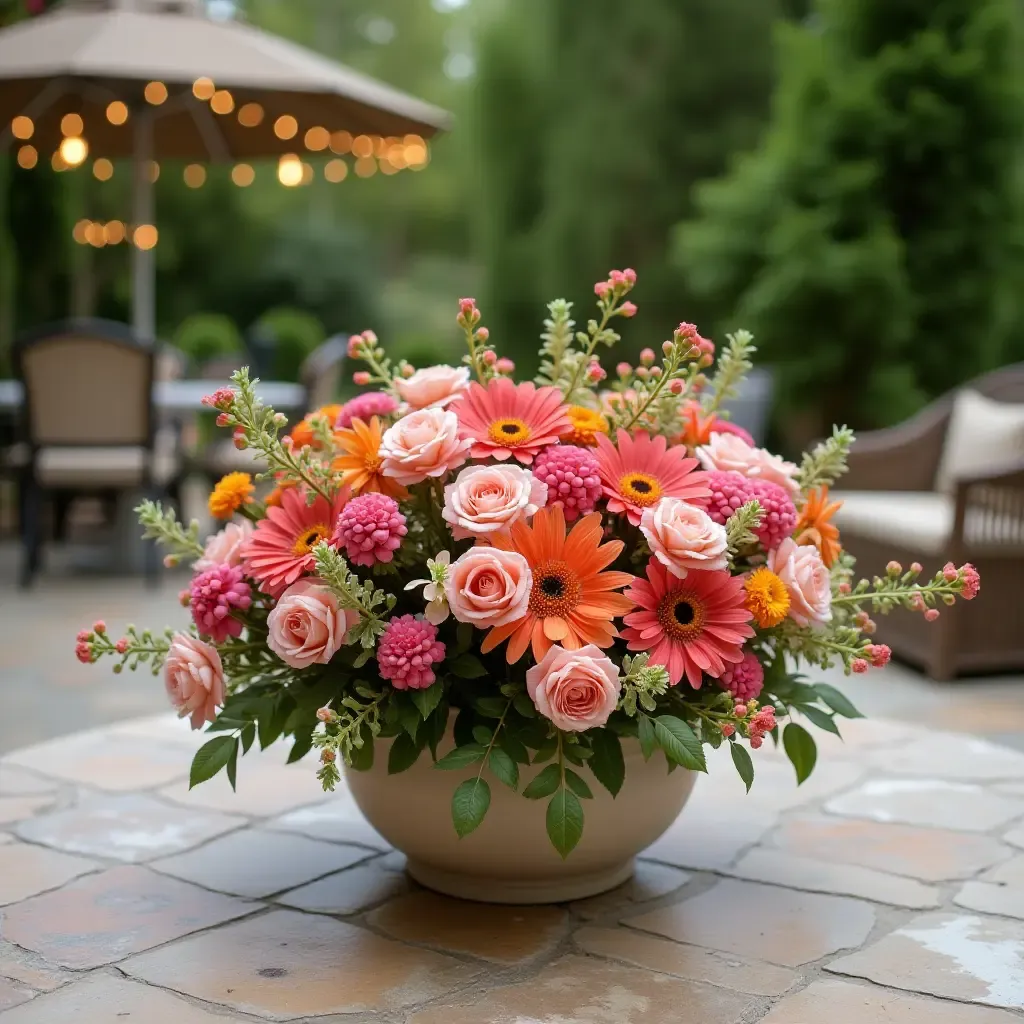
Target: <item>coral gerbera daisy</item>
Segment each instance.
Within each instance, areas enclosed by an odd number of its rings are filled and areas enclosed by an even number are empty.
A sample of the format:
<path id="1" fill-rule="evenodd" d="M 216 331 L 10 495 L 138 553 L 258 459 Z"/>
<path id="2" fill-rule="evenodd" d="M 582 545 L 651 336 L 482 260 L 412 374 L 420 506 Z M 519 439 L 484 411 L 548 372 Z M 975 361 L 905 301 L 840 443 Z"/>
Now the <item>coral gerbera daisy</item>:
<path id="1" fill-rule="evenodd" d="M 315 568 L 314 547 L 322 540 L 330 543 L 336 522 L 348 499 L 348 489 L 341 490 L 330 503 L 321 495 L 311 504 L 307 504 L 305 486 L 287 488 L 282 492 L 280 505 L 268 508 L 266 518 L 259 521 L 242 551 L 242 562 L 247 574 L 258 581 L 262 591 L 276 598 L 302 575 L 312 573 Z"/>
<path id="2" fill-rule="evenodd" d="M 721 418 L 715 412 L 703 417 L 700 404 L 694 401 L 690 401 L 684 404 L 681 413 L 681 424 L 682 430 L 675 442 L 685 445 L 692 450 L 709 443 L 712 433 L 731 433 L 740 437 L 753 447 L 754 441 L 751 435 L 741 427 Z"/>
<path id="3" fill-rule="evenodd" d="M 688 457 L 685 447 L 667 448 L 666 437 L 659 435 L 652 438 L 645 431 L 637 431 L 633 437 L 620 428 L 617 432 L 617 449 L 606 436 L 597 437 L 597 455 L 604 494 L 609 498 L 608 510 L 613 513 L 625 512 L 632 525 L 639 525 L 644 509 L 652 506 L 664 497 L 680 498 L 697 505 L 704 505 L 711 495 L 707 472 L 694 470 L 699 460 Z"/>
<path id="4" fill-rule="evenodd" d="M 494 377 L 485 388 L 476 382 L 451 406 L 459 418 L 460 438 L 474 440 L 469 457 L 476 459 L 495 458 L 503 462 L 513 456 L 521 463 L 529 465 L 542 449 L 556 442 L 571 426 L 560 390 L 553 387 L 536 387 L 530 381 L 516 385 L 506 377 Z"/>
<path id="5" fill-rule="evenodd" d="M 234 513 L 244 505 L 251 502 L 254 488 L 251 475 L 244 472 L 231 472 L 222 477 L 213 488 L 208 500 L 208 507 L 211 514 L 218 519 L 230 519 Z"/>
<path id="6" fill-rule="evenodd" d="M 652 558 L 647 565 L 647 579 L 638 579 L 624 592 L 640 609 L 624 617 L 627 628 L 622 631 L 630 650 L 650 652 L 650 663 L 666 667 L 672 685 L 678 684 L 684 675 L 693 688 L 700 688 L 704 673 L 716 679 L 726 670 L 727 664 L 738 664 L 743 658 L 743 642 L 755 633 L 749 622 L 752 613 L 746 607 L 742 578 L 725 571 L 692 571 L 681 581 L 656 560 Z"/>
<path id="7" fill-rule="evenodd" d="M 592 513 L 580 519 L 567 536 L 563 510 L 557 505 L 537 511 L 531 526 L 520 520 L 509 531 L 493 536 L 490 543 L 495 547 L 525 556 L 532 572 L 532 585 L 526 614 L 506 624 L 493 628 L 480 648 L 486 653 L 508 638 L 506 657 L 509 664 L 517 663 L 530 645 L 538 662 L 556 641 L 572 651 L 589 644 L 607 649 L 618 634 L 611 620 L 631 610 L 634 603 L 622 595 L 611 592 L 630 583 L 634 579 L 628 572 L 602 571 L 616 559 L 624 546 L 622 541 L 601 544 L 603 532 L 600 513 Z"/>
<path id="8" fill-rule="evenodd" d="M 561 440 L 568 444 L 592 447 L 597 443 L 597 435 L 602 434 L 606 435 L 609 431 L 609 424 L 607 419 L 601 412 L 578 405 L 568 406 L 567 415 L 571 425 L 570 429 L 561 436 Z"/>
<path id="9" fill-rule="evenodd" d="M 830 520 L 842 505 L 841 501 L 829 502 L 829 490 L 827 485 L 809 492 L 804 505 L 800 511 L 794 532 L 794 538 L 799 545 L 814 545 L 818 550 L 826 567 L 831 568 L 841 551 L 838 529 Z"/>
<path id="10" fill-rule="evenodd" d="M 791 601 L 787 587 L 781 578 L 766 567 L 759 567 L 744 580 L 744 588 L 746 592 L 746 603 L 758 626 L 762 628 L 769 628 L 777 625 L 784 620 L 789 611 Z"/>
<path id="11" fill-rule="evenodd" d="M 395 480 L 384 476 L 382 472 L 383 460 L 379 453 L 384 428 L 379 418 L 375 416 L 367 423 L 358 418 L 352 419 L 350 428 L 337 430 L 334 435 L 337 448 L 341 453 L 332 462 L 332 468 L 341 474 L 342 484 L 350 488 L 353 494 L 368 493 L 381 493 L 400 500 L 408 498 L 408 491 Z"/>

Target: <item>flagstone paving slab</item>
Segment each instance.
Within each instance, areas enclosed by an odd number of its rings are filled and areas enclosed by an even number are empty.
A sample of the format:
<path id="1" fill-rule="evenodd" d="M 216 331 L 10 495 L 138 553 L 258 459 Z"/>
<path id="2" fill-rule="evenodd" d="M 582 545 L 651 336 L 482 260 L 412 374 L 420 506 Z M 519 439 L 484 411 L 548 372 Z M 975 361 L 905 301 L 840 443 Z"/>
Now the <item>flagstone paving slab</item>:
<path id="1" fill-rule="evenodd" d="M 48 779 L 5 762 L 0 762 L 0 796 L 14 796 L 29 795 L 54 792 L 60 784 L 52 779 Z"/>
<path id="2" fill-rule="evenodd" d="M 295 809 L 271 820 L 264 825 L 267 829 L 296 832 L 313 838 L 360 845 L 383 851 L 391 849 L 390 844 L 364 818 L 347 788 L 341 783 L 330 799 Z"/>
<path id="3" fill-rule="evenodd" d="M 982 739 L 948 733 L 932 732 L 894 750 L 871 752 L 866 760 L 891 774 L 932 777 L 938 772 L 941 778 L 948 780 L 973 781 L 1024 780 L 1024 753 L 1007 749 Z"/>
<path id="4" fill-rule="evenodd" d="M 635 876 L 626 883 L 609 892 L 570 904 L 571 909 L 582 918 L 592 919 L 600 917 L 619 909 L 623 909 L 662 897 L 686 884 L 692 877 L 689 873 L 666 865 L 641 859 L 636 862 Z"/>
<path id="5" fill-rule="evenodd" d="M 967 881 L 954 898 L 954 903 L 958 906 L 985 913 L 1000 915 L 1024 920 L 1024 888 L 999 885 L 981 881 Z"/>
<path id="6" fill-rule="evenodd" d="M 23 843 L 12 842 L 0 848 L 0 905 L 15 903 L 48 890 L 56 888 L 75 878 L 94 870 L 99 866 L 96 862 Z"/>
<path id="7" fill-rule="evenodd" d="M 51 795 L 24 795 L 16 796 L 0 797 L 0 825 L 9 826 L 33 815 L 53 805 L 56 799 Z"/>
<path id="8" fill-rule="evenodd" d="M 14 1007 L 32 998 L 36 993 L 13 982 L 0 978 L 0 1011 Z"/>
<path id="9" fill-rule="evenodd" d="M 278 896 L 277 902 L 305 911 L 346 916 L 360 912 L 406 892 L 410 884 L 403 873 L 388 869 L 379 857 L 372 861 L 326 877 Z"/>

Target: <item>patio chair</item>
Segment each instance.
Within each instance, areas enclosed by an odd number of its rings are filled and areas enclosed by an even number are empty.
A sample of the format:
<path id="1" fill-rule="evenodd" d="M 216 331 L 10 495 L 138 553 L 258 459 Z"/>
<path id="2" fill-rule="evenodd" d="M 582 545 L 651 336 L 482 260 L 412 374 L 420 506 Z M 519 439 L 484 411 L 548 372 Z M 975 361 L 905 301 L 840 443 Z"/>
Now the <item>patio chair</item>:
<path id="1" fill-rule="evenodd" d="M 923 667 L 934 679 L 950 679 L 960 673 L 1024 668 L 1024 617 L 1019 592 L 1024 575 L 1024 366 L 1023 362 L 990 373 L 937 400 L 904 424 L 858 436 L 852 450 L 848 471 L 834 497 L 845 502 L 836 516 L 844 547 L 858 558 L 858 575 L 882 575 L 888 560 L 923 563 L 927 576 L 947 561 L 974 563 L 982 575 L 982 591 L 975 600 L 941 608 L 939 620 L 927 624 L 920 615 L 878 616 L 878 635 L 899 657 Z"/>
<path id="2" fill-rule="evenodd" d="M 43 540 L 43 507 L 47 499 L 53 508 L 56 537 L 61 540 L 67 511 L 77 497 L 98 496 L 115 505 L 118 495 L 139 490 L 162 495 L 175 493 L 180 471 L 174 433 L 156 430 L 152 398 L 155 357 L 153 346 L 136 338 L 125 325 L 107 321 L 81 319 L 45 326 L 16 340 L 13 350 L 14 369 L 24 388 L 21 429 L 28 450 L 21 473 L 23 559 L 20 583 L 28 587 L 39 569 Z M 153 558 L 146 562 L 147 575 L 155 579 L 157 564 Z"/>
<path id="3" fill-rule="evenodd" d="M 338 334 L 327 339 L 312 352 L 304 361 L 299 371 L 300 381 L 307 391 L 307 411 L 315 410 L 336 400 L 341 381 L 342 370 L 347 354 L 348 335 Z"/>

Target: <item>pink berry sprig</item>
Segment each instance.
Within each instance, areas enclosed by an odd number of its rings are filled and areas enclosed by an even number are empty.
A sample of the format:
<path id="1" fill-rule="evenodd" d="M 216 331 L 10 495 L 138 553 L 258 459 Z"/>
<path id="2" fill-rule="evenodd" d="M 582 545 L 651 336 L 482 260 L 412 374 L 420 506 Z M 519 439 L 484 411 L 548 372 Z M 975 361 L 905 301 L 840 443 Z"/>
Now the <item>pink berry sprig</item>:
<path id="1" fill-rule="evenodd" d="M 414 369 L 403 360 L 396 367 L 389 359 L 376 334 L 371 329 L 349 336 L 347 351 L 348 357 L 365 363 L 370 369 L 353 372 L 353 382 L 358 386 L 364 387 L 373 384 L 379 385 L 387 392 L 394 393 L 394 381 L 397 376 L 410 376 Z"/>
<path id="2" fill-rule="evenodd" d="M 112 666 L 112 671 L 118 675 L 127 667 L 134 672 L 140 664 L 148 663 L 154 675 L 158 673 L 166 656 L 174 633 L 169 627 L 161 638 L 147 629 L 139 633 L 134 625 L 127 626 L 125 635 L 115 641 L 111 639 L 104 622 L 100 620 L 93 624 L 92 629 L 83 629 L 77 634 L 75 651 L 77 659 L 85 664 L 95 663 L 103 656 L 112 656 L 118 659 Z"/>
<path id="3" fill-rule="evenodd" d="M 467 297 L 459 300 L 459 311 L 456 317 L 456 323 L 463 330 L 468 352 L 463 358 L 463 362 L 470 367 L 480 382 L 484 384 L 496 375 L 507 375 L 514 371 L 514 364 L 511 360 L 499 358 L 489 342 L 489 329 L 485 326 L 480 326 L 482 315 L 473 298 Z"/>
<path id="4" fill-rule="evenodd" d="M 854 620 L 869 625 L 871 621 L 862 610 L 862 605 L 869 604 L 873 611 L 887 614 L 894 608 L 900 607 L 919 612 L 930 622 L 939 617 L 938 603 L 952 607 L 958 596 L 965 600 L 972 600 L 980 590 L 980 575 L 970 562 L 958 567 L 949 562 L 928 581 L 923 584 L 917 581 L 924 568 L 915 561 L 906 572 L 898 562 L 889 561 L 884 577 L 876 577 L 872 580 L 862 579 L 854 586 L 845 581 L 840 583 L 832 601 L 833 607 L 852 608 L 855 612 Z"/>

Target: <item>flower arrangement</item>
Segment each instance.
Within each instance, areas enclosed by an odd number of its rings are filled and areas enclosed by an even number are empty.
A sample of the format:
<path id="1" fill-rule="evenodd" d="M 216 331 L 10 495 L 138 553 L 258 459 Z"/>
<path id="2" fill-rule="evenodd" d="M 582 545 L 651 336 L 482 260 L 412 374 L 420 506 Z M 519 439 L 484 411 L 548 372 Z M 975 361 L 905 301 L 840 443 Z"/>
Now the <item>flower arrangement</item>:
<path id="1" fill-rule="evenodd" d="M 194 617 L 190 633 L 136 631 L 114 641 L 101 621 L 78 635 L 77 655 L 85 663 L 112 656 L 114 672 L 146 664 L 163 675 L 169 698 L 180 714 L 215 735 L 194 755 L 192 785 L 225 770 L 233 786 L 239 753 L 292 736 L 291 762 L 315 748 L 325 790 L 339 783 L 341 762 L 357 771 L 372 767 L 376 740 L 389 738 L 387 771 L 398 774 L 428 756 L 438 770 L 473 769 L 452 795 L 452 818 L 459 837 L 478 828 L 490 805 L 490 778 L 517 791 L 521 765 L 545 765 L 522 791 L 525 799 L 547 800 L 548 835 L 564 858 L 579 841 L 592 778 L 615 796 L 624 782 L 623 741 L 638 742 L 645 758 L 663 754 L 669 767 L 706 771 L 704 747 L 726 745 L 748 790 L 755 774 L 751 755 L 769 736 L 784 747 L 801 783 L 815 767 L 816 747 L 807 724 L 838 734 L 837 719 L 860 714 L 837 688 L 808 681 L 798 667 L 842 664 L 850 674 L 886 665 L 889 648 L 872 642 L 872 613 L 907 607 L 933 619 L 958 596 L 971 600 L 980 584 L 974 567 L 947 565 L 929 578 L 891 562 L 883 577 L 857 581 L 834 524 L 829 488 L 843 472 L 853 433 L 842 427 L 793 465 L 755 444 L 721 409 L 751 366 L 752 337 L 740 330 L 719 351 L 690 324 L 680 324 L 660 350 L 643 349 L 637 367 L 620 362 L 610 383 L 598 355 L 619 341 L 615 321 L 633 316 L 634 271 L 624 269 L 596 284 L 597 316 L 577 331 L 568 302 L 551 302 L 535 381 L 515 383 L 513 362 L 496 354 L 473 299 L 461 299 L 457 320 L 469 349 L 462 365 L 419 368 L 390 360 L 372 331 L 351 337 L 348 355 L 365 363 L 354 382 L 375 389 L 309 415 L 282 437 L 285 417 L 262 404 L 245 368 L 205 400 L 239 445 L 263 459 L 273 489 L 260 499 L 248 474 L 229 474 L 214 487 L 209 510 L 227 524 L 206 542 L 159 505 L 147 502 L 138 509 L 146 535 L 167 545 L 166 565 L 191 562 L 195 576 L 181 598 Z"/>

